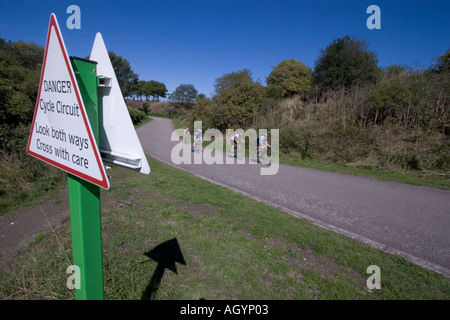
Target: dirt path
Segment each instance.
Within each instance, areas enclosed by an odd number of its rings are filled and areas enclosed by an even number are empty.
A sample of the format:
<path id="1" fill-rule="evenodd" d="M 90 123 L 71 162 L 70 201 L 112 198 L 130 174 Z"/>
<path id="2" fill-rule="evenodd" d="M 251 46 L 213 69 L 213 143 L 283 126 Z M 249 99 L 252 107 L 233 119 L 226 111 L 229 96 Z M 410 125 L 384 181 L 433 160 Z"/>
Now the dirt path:
<path id="1" fill-rule="evenodd" d="M 52 195 L 50 199 L 42 201 L 38 204 L 32 205 L 17 211 L 8 213 L 0 216 L 0 272 L 8 265 L 17 258 L 20 253 L 20 249 L 28 244 L 32 243 L 38 234 L 48 232 L 57 227 L 66 219 L 70 219 L 70 215 L 68 193 L 67 186 L 61 191 L 57 191 Z M 114 174 L 114 184 L 126 177 L 127 171 Z M 108 197 L 102 197 L 102 205 L 108 201 Z"/>
<path id="2" fill-rule="evenodd" d="M 32 242 L 39 233 L 46 232 L 59 225 L 63 219 L 69 217 L 68 196 L 67 190 L 56 192 L 50 199 L 15 212 L 10 213 L 0 216 L 0 270 L 12 260 L 16 257 L 17 251 L 24 246 Z"/>

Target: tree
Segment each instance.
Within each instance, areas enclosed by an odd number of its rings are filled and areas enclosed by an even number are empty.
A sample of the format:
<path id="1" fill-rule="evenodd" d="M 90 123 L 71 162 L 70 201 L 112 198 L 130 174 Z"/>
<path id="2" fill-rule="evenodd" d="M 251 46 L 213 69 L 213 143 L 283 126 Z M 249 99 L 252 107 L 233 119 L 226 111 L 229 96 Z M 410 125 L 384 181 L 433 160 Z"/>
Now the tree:
<path id="1" fill-rule="evenodd" d="M 130 96 L 135 93 L 138 85 L 138 75 L 131 69 L 129 61 L 121 56 L 117 56 L 114 52 L 108 51 L 109 56 L 121 90 L 124 97 Z"/>
<path id="2" fill-rule="evenodd" d="M 335 89 L 343 87 L 347 88 L 356 84 L 373 83 L 377 80 L 378 76 L 377 58 L 375 52 L 368 50 L 368 45 L 362 40 L 352 39 L 348 36 L 333 41 L 325 50 L 321 49 L 319 58 L 315 62 L 315 66 L 314 73 L 316 82 L 322 89 L 327 88 Z"/>
<path id="3" fill-rule="evenodd" d="M 205 94 L 203 93 L 201 93 L 197 95 L 197 100 L 207 98 Z"/>
<path id="4" fill-rule="evenodd" d="M 266 93 L 265 88 L 258 82 L 252 81 L 251 72 L 247 69 L 227 74 L 217 79 L 214 84 L 215 90 L 215 96 L 213 97 L 214 107 L 214 117 L 212 124 L 221 131 L 234 126 L 243 127 L 252 121 L 260 106 L 260 102 L 264 97 Z"/>
<path id="5" fill-rule="evenodd" d="M 167 91 L 166 87 L 163 83 L 152 80 L 150 81 L 139 80 L 135 90 L 134 93 L 141 101 L 143 95 L 147 101 L 150 100 L 150 96 L 152 96 L 152 100 L 155 101 L 159 101 L 159 97 L 161 97 L 165 98 L 166 96 Z"/>
<path id="6" fill-rule="evenodd" d="M 437 73 L 448 73 L 448 72 L 450 69 L 450 49 L 448 49 L 445 53 L 438 58 L 436 63 L 432 66 L 432 70 L 436 72 Z"/>
<path id="7" fill-rule="evenodd" d="M 306 66 L 300 61 L 293 59 L 284 60 L 274 68 L 270 74 L 266 79 L 267 83 L 267 88 L 270 96 L 274 98 L 282 98 L 291 97 L 294 95 L 302 95 L 309 91 L 311 87 L 311 73 L 312 69 Z"/>
<path id="8" fill-rule="evenodd" d="M 169 95 L 169 101 L 174 102 L 176 102 L 184 104 L 193 104 L 196 100 L 198 92 L 192 84 L 180 84 L 174 91 L 173 93 Z"/>
<path id="9" fill-rule="evenodd" d="M 146 83 L 147 82 L 143 80 L 139 80 L 134 92 L 134 94 L 139 98 L 137 99 L 142 100 L 142 96 L 147 97 Z"/>
<path id="10" fill-rule="evenodd" d="M 147 82 L 147 86 L 149 95 L 153 96 L 153 101 L 159 101 L 159 99 L 160 97 L 165 98 L 168 90 L 167 90 L 166 86 L 162 83 L 157 81 L 152 80 Z"/>
<path id="11" fill-rule="evenodd" d="M 214 119 L 216 107 L 214 102 L 210 99 L 205 96 L 200 96 L 196 101 L 193 107 L 193 114 L 194 120 L 203 122 L 202 125 L 203 129 L 213 128 L 215 121 Z"/>
<path id="12" fill-rule="evenodd" d="M 250 70 L 245 69 L 236 72 L 232 72 L 221 77 L 216 79 L 214 85 L 216 95 L 220 95 L 228 90 L 233 89 L 245 84 L 253 83 Z"/>
<path id="13" fill-rule="evenodd" d="M 21 41 L 14 43 L 7 43 L 0 37 L 0 125 L 10 126 L 13 127 L 22 124 L 28 124 L 32 119 L 34 108 L 36 101 L 40 75 L 40 70 L 44 53 L 44 49 L 34 44 L 29 44 Z M 2 137 L 0 137 L 0 148 L 2 143 Z"/>

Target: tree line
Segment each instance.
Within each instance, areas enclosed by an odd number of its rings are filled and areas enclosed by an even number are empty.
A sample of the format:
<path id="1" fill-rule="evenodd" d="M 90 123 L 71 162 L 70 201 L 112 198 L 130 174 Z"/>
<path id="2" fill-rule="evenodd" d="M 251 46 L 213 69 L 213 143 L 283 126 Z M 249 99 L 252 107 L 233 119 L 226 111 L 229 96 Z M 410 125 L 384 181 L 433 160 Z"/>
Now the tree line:
<path id="1" fill-rule="evenodd" d="M 214 84 L 215 91 L 212 98 L 199 99 L 194 106 L 194 117 L 206 121 L 212 126 L 223 129 L 230 127 L 245 127 L 254 124 L 255 119 L 262 114 L 267 114 L 268 110 L 279 104 L 284 99 L 296 97 L 305 102 L 317 104 L 331 99 L 338 94 L 349 94 L 358 89 L 362 99 L 354 103 L 354 120 L 361 124 L 381 124 L 386 121 L 399 122 L 414 125 L 428 125 L 432 122 L 444 132 L 448 129 L 448 85 L 449 51 L 440 56 L 437 62 L 426 70 L 412 70 L 405 66 L 393 65 L 383 69 L 379 68 L 376 53 L 370 50 L 365 41 L 346 36 L 335 40 L 328 46 L 321 50 L 313 69 L 293 58 L 284 60 L 274 67 L 266 79 L 266 86 L 252 79 L 251 71 L 247 69 L 229 73 L 217 78 Z"/>
<path id="2" fill-rule="evenodd" d="M 120 55 L 116 55 L 114 52 L 108 51 L 109 55 L 121 89 L 122 93 L 125 98 L 136 100 L 155 101 L 160 101 L 160 98 L 168 98 L 169 101 L 181 104 L 187 106 L 192 105 L 199 97 L 203 97 L 204 95 L 198 93 L 193 84 L 180 84 L 172 93 L 168 94 L 168 90 L 163 82 L 152 80 L 140 80 L 138 75 L 133 71 L 128 60 Z"/>
<path id="3" fill-rule="evenodd" d="M 265 87 L 260 81 L 254 81 L 250 70 L 246 69 L 231 72 L 216 79 L 214 85 L 215 90 L 212 97 L 203 97 L 197 100 L 193 107 L 193 120 L 203 120 L 203 128 L 217 128 L 223 131 L 228 128 L 280 128 L 280 147 L 283 154 L 327 162 L 350 163 L 368 163 L 369 167 L 396 168 L 427 172 L 431 170 L 450 171 L 450 126 L 449 89 L 450 49 L 437 57 L 434 63 L 426 68 L 415 69 L 402 65 L 392 65 L 385 68 L 379 68 L 376 54 L 365 41 L 346 36 L 333 40 L 325 49 L 321 49 L 312 69 L 294 58 L 283 60 L 267 75 Z"/>
<path id="4" fill-rule="evenodd" d="M 150 100 L 151 97 L 153 101 L 159 101 L 159 98 L 165 98 L 168 91 L 164 83 L 153 80 L 148 81 L 146 80 L 140 80 L 139 77 L 132 69 L 129 61 L 120 55 L 116 55 L 113 51 L 108 51 L 109 56 L 121 90 L 124 97 L 141 100 Z"/>

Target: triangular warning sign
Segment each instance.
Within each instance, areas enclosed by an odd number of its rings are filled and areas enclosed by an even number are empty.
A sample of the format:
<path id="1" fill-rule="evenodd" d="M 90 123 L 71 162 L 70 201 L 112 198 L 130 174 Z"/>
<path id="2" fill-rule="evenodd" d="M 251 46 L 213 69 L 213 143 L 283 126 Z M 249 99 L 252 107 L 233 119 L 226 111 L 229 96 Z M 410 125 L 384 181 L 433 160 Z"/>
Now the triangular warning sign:
<path id="1" fill-rule="evenodd" d="M 150 174 L 150 168 L 131 119 L 116 76 L 101 34 L 97 32 L 91 53 L 90 59 L 97 62 L 97 72 L 100 78 L 99 95 L 101 97 L 103 125 L 100 129 L 99 138 L 99 147 L 103 160 L 110 162 L 136 170 L 144 174 Z M 105 80 L 102 84 L 102 79 Z"/>
<path id="2" fill-rule="evenodd" d="M 27 153 L 43 161 L 105 189 L 109 189 L 109 183 L 105 170 L 86 112 L 80 92 L 55 15 L 51 14 L 43 63 L 37 100 L 27 149 Z"/>

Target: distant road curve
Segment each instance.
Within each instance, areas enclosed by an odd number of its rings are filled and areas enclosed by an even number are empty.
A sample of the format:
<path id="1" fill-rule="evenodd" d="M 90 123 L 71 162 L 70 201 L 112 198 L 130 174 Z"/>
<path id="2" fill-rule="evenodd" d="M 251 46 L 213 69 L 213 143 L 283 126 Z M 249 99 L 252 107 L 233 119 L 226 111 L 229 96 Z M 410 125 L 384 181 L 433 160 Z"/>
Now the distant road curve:
<path id="1" fill-rule="evenodd" d="M 450 191 L 421 187 L 338 173 L 281 164 L 276 175 L 268 176 L 260 175 L 260 165 L 255 163 L 239 164 L 188 164 L 174 165 L 171 159 L 171 151 L 178 142 L 171 142 L 171 135 L 174 129 L 172 122 L 168 119 L 154 117 L 152 121 L 136 130 L 145 153 L 164 163 L 192 173 L 204 179 L 232 189 L 245 195 L 278 208 L 292 215 L 306 219 L 322 227 L 361 241 L 384 251 L 404 257 L 419 265 L 450 277 Z"/>

